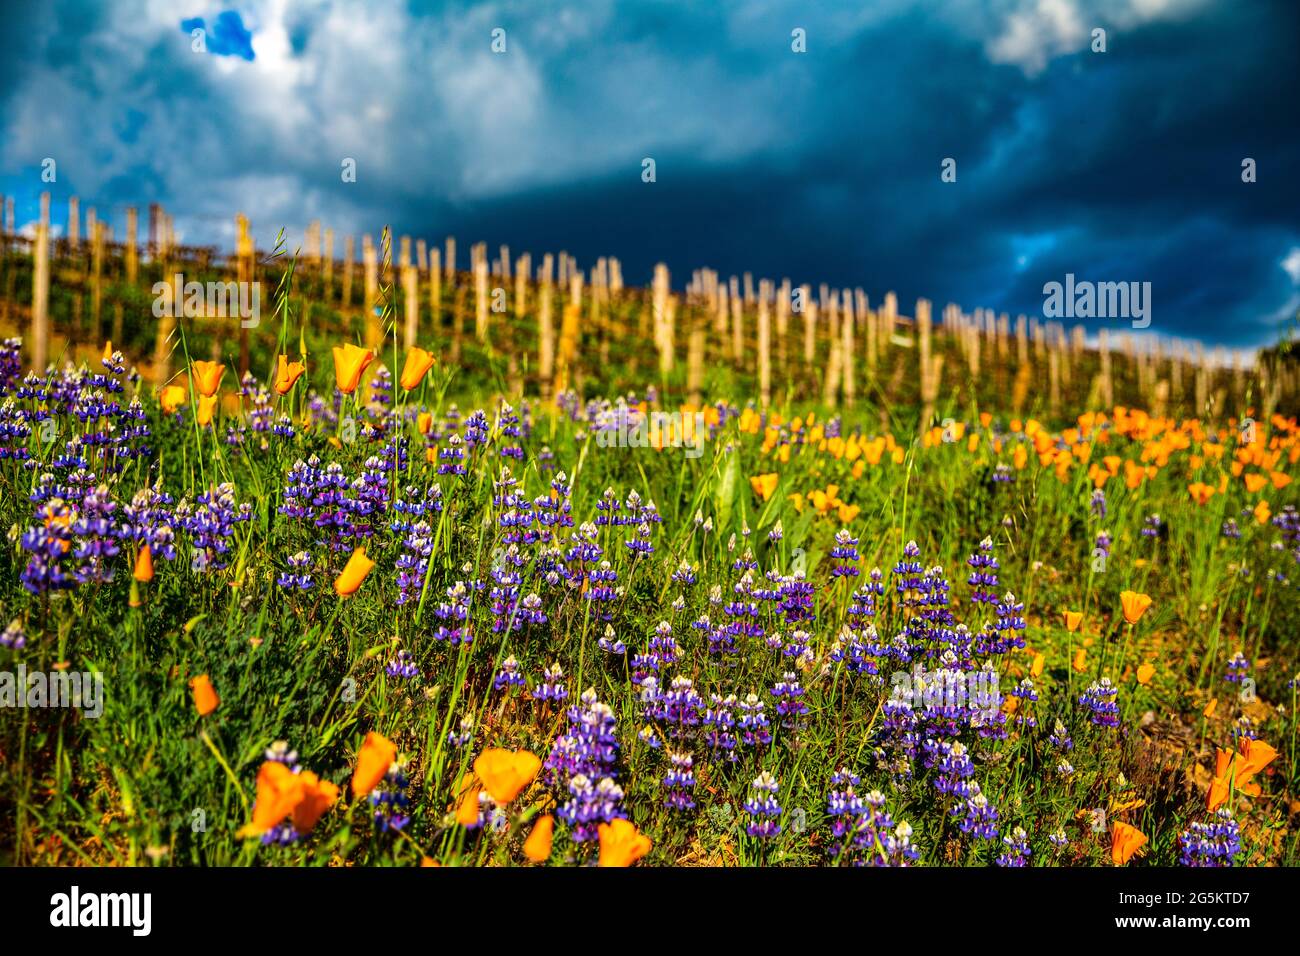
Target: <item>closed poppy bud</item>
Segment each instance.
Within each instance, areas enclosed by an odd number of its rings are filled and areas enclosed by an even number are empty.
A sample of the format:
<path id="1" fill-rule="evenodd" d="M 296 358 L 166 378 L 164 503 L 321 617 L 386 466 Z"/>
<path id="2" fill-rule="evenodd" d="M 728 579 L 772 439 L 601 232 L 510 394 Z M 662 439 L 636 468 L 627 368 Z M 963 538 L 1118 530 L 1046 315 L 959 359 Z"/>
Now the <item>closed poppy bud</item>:
<path id="1" fill-rule="evenodd" d="M 1120 599 L 1125 620 L 1131 625 L 1138 622 L 1152 603 L 1152 599 L 1147 594 L 1125 590 L 1121 592 Z"/>
<path id="2" fill-rule="evenodd" d="M 350 395 L 357 388 L 364 370 L 374 358 L 373 352 L 346 342 L 343 346 L 336 346 L 332 349 L 336 375 L 336 384 L 340 391 Z"/>
<path id="3" fill-rule="evenodd" d="M 112 359 L 113 351 L 112 341 L 108 340 L 105 344 L 101 357 L 103 362 L 107 363 Z"/>
<path id="4" fill-rule="evenodd" d="M 160 403 L 165 414 L 173 414 L 187 403 L 187 390 L 181 385 L 167 385 L 160 391 Z"/>
<path id="5" fill-rule="evenodd" d="M 1147 685 L 1155 674 L 1156 668 L 1152 663 L 1144 663 L 1138 667 L 1136 675 L 1139 684 L 1143 685 Z"/>
<path id="6" fill-rule="evenodd" d="M 1072 666 L 1076 672 L 1083 672 L 1086 668 L 1086 650 L 1081 648 L 1076 653 L 1072 663 Z"/>
<path id="7" fill-rule="evenodd" d="M 1083 616 L 1081 612 L 1067 611 L 1064 614 L 1065 625 L 1068 631 L 1072 633 L 1078 631 Z"/>
<path id="8" fill-rule="evenodd" d="M 615 819 L 612 823 L 599 825 L 598 831 L 600 848 L 598 865 L 602 867 L 626 867 L 645 856 L 652 848 L 652 841 L 638 831 L 634 824 L 624 819 Z"/>
<path id="9" fill-rule="evenodd" d="M 1203 717 L 1208 718 L 1212 717 L 1216 710 L 1218 701 L 1217 698 L 1212 698 L 1203 710 Z"/>
<path id="10" fill-rule="evenodd" d="M 493 800 L 500 805 L 509 803 L 533 780 L 541 766 L 540 758 L 526 750 L 512 752 L 501 748 L 493 748 L 484 751 L 474 762 L 474 771 Z"/>
<path id="11" fill-rule="evenodd" d="M 218 400 L 216 396 L 200 396 L 198 403 L 197 421 L 200 426 L 205 427 L 209 426 L 212 421 L 215 408 Z"/>
<path id="12" fill-rule="evenodd" d="M 367 735 L 358 754 L 351 784 L 355 798 L 366 797 L 384 777 L 395 758 L 397 753 L 396 746 L 381 734 L 371 731 Z"/>
<path id="13" fill-rule="evenodd" d="M 340 791 L 338 786 L 331 782 L 320 780 L 314 772 L 304 770 L 298 775 L 302 784 L 302 795 L 292 813 L 293 828 L 300 833 L 306 834 L 312 830 L 322 815 L 337 801 Z"/>
<path id="14" fill-rule="evenodd" d="M 1039 677 L 1043 671 L 1045 663 L 1045 656 L 1041 653 L 1036 653 L 1031 666 L 1031 676 L 1035 678 Z"/>
<path id="15" fill-rule="evenodd" d="M 216 710 L 220 703 L 220 699 L 215 691 L 207 674 L 202 674 L 193 678 L 190 683 L 194 703 L 199 716 L 206 716 Z"/>
<path id="16" fill-rule="evenodd" d="M 365 545 L 356 548 L 342 571 L 335 582 L 335 590 L 339 596 L 348 596 L 354 594 L 360 587 L 375 564 L 366 554 Z"/>
<path id="17" fill-rule="evenodd" d="M 412 347 L 407 353 L 400 379 L 400 383 L 405 390 L 410 391 L 418 387 L 426 374 L 434 364 L 434 359 L 431 353 L 418 347 Z"/>
<path id="18" fill-rule="evenodd" d="M 146 545 L 141 548 L 136 560 L 133 571 L 134 580 L 142 582 L 150 582 L 154 576 L 154 569 L 150 547 Z"/>
<path id="19" fill-rule="evenodd" d="M 201 396 L 210 398 L 216 395 L 225 370 L 224 364 L 208 361 L 195 360 L 191 364 L 191 371 L 196 389 Z"/>
<path id="20" fill-rule="evenodd" d="M 542 817 L 537 821 L 523 846 L 523 852 L 528 859 L 538 863 L 545 862 L 550 856 L 552 849 L 554 821 L 553 817 L 549 814 Z"/>
<path id="21" fill-rule="evenodd" d="M 1112 828 L 1112 861 L 1117 865 L 1124 865 L 1141 847 L 1147 843 L 1148 839 L 1140 830 L 1126 823 L 1117 821 Z"/>
<path id="22" fill-rule="evenodd" d="M 306 371 L 304 363 L 298 362 L 289 362 L 287 355 L 281 354 L 278 360 L 278 370 L 274 388 L 278 394 L 283 395 L 290 391 L 296 382 Z"/>
<path id="23" fill-rule="evenodd" d="M 417 425 L 419 432 L 423 435 L 427 435 L 431 429 L 433 416 L 428 412 L 422 412 L 417 415 Z"/>

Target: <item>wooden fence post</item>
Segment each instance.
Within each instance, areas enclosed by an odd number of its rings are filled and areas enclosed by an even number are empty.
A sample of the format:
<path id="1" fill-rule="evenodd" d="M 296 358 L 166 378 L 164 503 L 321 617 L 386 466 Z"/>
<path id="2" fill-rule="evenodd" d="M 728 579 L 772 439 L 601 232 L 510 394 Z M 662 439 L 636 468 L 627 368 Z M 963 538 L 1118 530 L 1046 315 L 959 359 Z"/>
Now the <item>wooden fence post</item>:
<path id="1" fill-rule="evenodd" d="M 552 255 L 548 253 L 543 256 L 540 275 L 538 342 L 539 352 L 539 370 L 543 400 L 549 402 L 553 396 L 552 391 L 554 371 L 554 342 L 552 308 L 553 294 L 552 277 L 554 262 Z"/>
<path id="2" fill-rule="evenodd" d="M 363 309 L 365 321 L 365 341 L 367 349 L 377 349 L 382 341 L 383 333 L 380 318 L 376 313 L 379 281 L 378 274 L 378 254 L 370 234 L 364 234 L 362 246 L 364 284 L 363 289 Z"/>
<path id="3" fill-rule="evenodd" d="M 405 312 L 405 328 L 404 345 L 408 351 L 416 345 L 418 333 L 419 307 L 418 269 L 409 263 L 400 270 L 403 284 Z"/>
<path id="4" fill-rule="evenodd" d="M 50 192 L 41 192 L 40 197 L 40 217 L 37 229 L 36 241 L 33 247 L 33 283 L 31 325 L 32 368 L 39 374 L 44 373 L 48 360 L 49 336 L 49 317 L 48 313 L 50 266 L 49 234 L 50 230 Z"/>
<path id="5" fill-rule="evenodd" d="M 128 284 L 134 285 L 137 279 L 138 261 L 138 225 L 136 208 L 133 206 L 126 209 L 126 248 L 125 252 L 126 260 L 126 276 Z"/>

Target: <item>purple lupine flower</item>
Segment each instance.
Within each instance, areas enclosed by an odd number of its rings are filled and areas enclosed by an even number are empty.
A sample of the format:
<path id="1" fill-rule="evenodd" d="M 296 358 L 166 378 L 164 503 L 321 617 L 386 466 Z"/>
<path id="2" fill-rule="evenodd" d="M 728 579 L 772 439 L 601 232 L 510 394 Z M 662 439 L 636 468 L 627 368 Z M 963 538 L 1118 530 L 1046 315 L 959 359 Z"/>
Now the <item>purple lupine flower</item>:
<path id="1" fill-rule="evenodd" d="M 526 681 L 519 669 L 519 663 L 512 654 L 502 662 L 500 670 L 494 678 L 493 687 L 498 691 L 515 687 L 526 687 Z"/>
<path id="2" fill-rule="evenodd" d="M 1229 683 L 1241 683 L 1246 679 L 1252 663 L 1240 652 L 1236 652 L 1227 664 L 1227 672 L 1224 680 Z"/>
<path id="3" fill-rule="evenodd" d="M 709 706 L 705 709 L 702 722 L 707 729 L 705 733 L 706 743 L 715 755 L 723 756 L 730 761 L 734 761 L 738 758 L 735 752 L 737 741 L 734 731 L 736 724 L 735 710 L 738 702 L 734 695 L 721 696 L 717 694 L 711 694 Z"/>
<path id="4" fill-rule="evenodd" d="M 1078 699 L 1079 704 L 1088 709 L 1090 722 L 1094 725 L 1111 729 L 1118 729 L 1120 723 L 1117 699 L 1118 688 L 1112 685 L 1109 677 L 1103 677 L 1090 685 Z"/>
<path id="5" fill-rule="evenodd" d="M 999 818 L 998 810 L 990 803 L 977 784 L 972 781 L 971 788 L 971 795 L 963 804 L 959 804 L 950 811 L 950 815 L 961 818 L 958 824 L 961 831 L 978 839 L 992 840 L 997 838 L 996 824 Z"/>
<path id="6" fill-rule="evenodd" d="M 1107 503 L 1105 494 L 1102 489 L 1095 489 L 1092 493 L 1090 501 L 1090 509 L 1092 516 L 1103 520 L 1107 514 Z"/>
<path id="7" fill-rule="evenodd" d="M 752 793 L 750 797 L 743 805 L 745 811 L 750 815 L 751 819 L 746 829 L 750 836 L 761 838 L 770 838 L 779 835 L 782 829 L 779 819 L 783 811 L 777 799 L 779 784 L 769 771 L 763 771 L 751 784 Z"/>
<path id="8" fill-rule="evenodd" d="M 802 699 L 806 692 L 802 687 L 796 672 L 785 672 L 782 680 L 777 682 L 771 689 L 770 694 L 777 698 L 776 709 L 777 713 L 782 719 L 782 726 L 789 728 L 796 726 L 797 718 L 809 713 L 809 707 Z"/>
<path id="9" fill-rule="evenodd" d="M 1235 857 L 1242 849 L 1239 826 L 1233 818 L 1231 810 L 1227 807 L 1221 807 L 1215 813 L 1213 819 L 1207 822 L 1194 822 L 1179 836 L 1180 865 L 1188 867 L 1220 868 L 1233 866 Z"/>
<path id="10" fill-rule="evenodd" d="M 766 715 L 764 702 L 754 692 L 746 695 L 745 699 L 737 704 L 740 716 L 737 726 L 740 730 L 740 739 L 745 746 L 766 746 L 771 743 L 770 722 Z"/>
<path id="11" fill-rule="evenodd" d="M 856 563 L 861 559 L 857 546 L 860 540 L 853 537 L 846 527 L 835 534 L 835 545 L 830 552 L 830 556 L 835 563 L 832 568 L 831 575 L 836 578 L 843 577 L 857 577 L 860 573 Z"/>
<path id="12" fill-rule="evenodd" d="M 307 551 L 300 551 L 286 559 L 289 570 L 277 576 L 277 585 L 284 588 L 305 590 L 309 590 L 314 586 L 311 572 L 313 565 L 313 558 Z"/>
<path id="13" fill-rule="evenodd" d="M 1065 752 L 1072 750 L 1074 745 L 1073 741 L 1069 735 L 1065 726 L 1059 719 L 1056 719 L 1053 731 L 1049 738 L 1049 742 L 1060 751 Z"/>
<path id="14" fill-rule="evenodd" d="M 559 662 L 543 669 L 543 678 L 534 691 L 533 696 L 535 700 L 560 702 L 566 699 L 568 694 L 562 683 L 563 677 L 563 672 Z"/>
<path id="15" fill-rule="evenodd" d="M 693 757 L 688 753 L 668 753 L 671 767 L 662 780 L 665 791 L 665 805 L 671 810 L 689 810 L 696 806 L 693 796 L 693 791 L 696 782 L 693 770 Z"/>
<path id="16" fill-rule="evenodd" d="M 404 649 L 400 649 L 386 667 L 386 672 L 390 677 L 408 680 L 419 676 L 420 671 L 410 652 Z"/>
<path id="17" fill-rule="evenodd" d="M 0 647 L 13 651 L 22 650 L 26 644 L 26 636 L 20 620 L 14 618 L 0 635 Z"/>
<path id="18" fill-rule="evenodd" d="M 410 799 L 406 792 L 409 782 L 404 761 L 399 761 L 391 765 L 381 782 L 371 793 L 369 797 L 374 822 L 379 826 L 381 832 L 401 831 L 410 820 Z"/>
<path id="19" fill-rule="evenodd" d="M 980 542 L 978 552 L 968 557 L 967 564 L 973 569 L 966 582 L 973 590 L 971 597 L 971 603 L 993 605 L 997 602 L 996 591 L 999 581 L 998 576 L 999 564 L 993 553 L 993 542 L 990 537 L 986 537 Z"/>
<path id="20" fill-rule="evenodd" d="M 544 773 L 547 784 L 570 795 L 557 811 L 557 815 L 572 827 L 572 839 L 581 844 L 596 838 L 598 824 L 626 816 L 619 805 L 623 793 L 614 782 L 617 776 L 616 765 L 619 746 L 615 733 L 615 718 L 612 710 L 598 700 L 594 689 L 590 689 L 567 711 L 568 727 L 556 739 L 544 765 Z"/>
<path id="21" fill-rule="evenodd" d="M 1003 841 L 1008 849 L 996 858 L 997 866 L 1017 868 L 1028 866 L 1028 858 L 1031 854 L 1026 831 L 1021 827 L 1017 826 L 1008 834 L 1003 837 Z"/>
<path id="22" fill-rule="evenodd" d="M 905 867 L 919 858 L 919 850 L 911 843 L 912 827 L 905 821 L 895 825 L 892 817 L 885 809 L 885 796 L 876 789 L 859 798 L 856 788 L 860 782 L 856 775 L 842 770 L 832 776 L 832 789 L 828 797 L 828 814 L 832 819 L 832 841 L 828 851 L 833 858 L 848 860 L 853 866 Z"/>

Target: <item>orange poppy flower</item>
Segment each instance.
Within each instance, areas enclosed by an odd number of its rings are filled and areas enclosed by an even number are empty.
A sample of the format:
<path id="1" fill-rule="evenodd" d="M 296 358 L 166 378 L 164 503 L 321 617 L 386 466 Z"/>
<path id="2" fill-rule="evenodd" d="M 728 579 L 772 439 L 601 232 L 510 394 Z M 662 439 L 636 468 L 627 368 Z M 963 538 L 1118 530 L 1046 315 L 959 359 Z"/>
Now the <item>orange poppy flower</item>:
<path id="1" fill-rule="evenodd" d="M 287 394 L 292 388 L 296 382 L 306 371 L 305 365 L 300 362 L 290 362 L 287 355 L 281 354 L 278 359 L 278 370 L 275 385 L 276 392 L 281 395 Z"/>
<path id="2" fill-rule="evenodd" d="M 840 522 L 847 525 L 860 513 L 860 506 L 841 502 L 838 507 L 837 512 Z"/>
<path id="3" fill-rule="evenodd" d="M 397 750 L 395 744 L 379 733 L 371 731 L 367 735 L 358 754 L 351 784 L 355 798 L 366 797 L 383 778 L 396 758 Z"/>
<path id="4" fill-rule="evenodd" d="M 188 394 L 186 389 L 179 385 L 167 385 L 160 392 L 160 403 L 164 412 L 169 415 L 174 413 L 186 404 Z"/>
<path id="5" fill-rule="evenodd" d="M 356 548 L 342 571 L 335 582 L 336 593 L 340 596 L 350 596 L 358 590 L 375 564 L 366 554 L 365 546 L 361 545 Z"/>
<path id="6" fill-rule="evenodd" d="M 768 474 L 758 475 L 750 478 L 751 489 L 764 501 L 768 500 L 776 488 L 779 481 L 779 473 L 770 473 Z"/>
<path id="7" fill-rule="evenodd" d="M 216 395 L 212 396 L 200 396 L 198 404 L 197 422 L 202 427 L 206 427 L 212 424 L 214 411 L 217 405 L 218 399 Z"/>
<path id="8" fill-rule="evenodd" d="M 1272 513 L 1267 501 L 1261 499 L 1253 510 L 1253 514 L 1257 522 L 1262 525 L 1268 524 L 1271 517 Z"/>
<path id="9" fill-rule="evenodd" d="M 600 848 L 598 865 L 602 867 L 627 867 L 646 855 L 652 847 L 652 841 L 638 831 L 634 824 L 624 819 L 616 819 L 612 823 L 599 825 L 598 831 Z"/>
<path id="10" fill-rule="evenodd" d="M 1125 620 L 1131 625 L 1137 623 L 1152 604 L 1152 599 L 1144 593 L 1125 590 L 1120 595 L 1122 609 Z"/>
<path id="11" fill-rule="evenodd" d="M 136 581 L 145 582 L 151 581 L 155 575 L 150 546 L 146 545 L 141 548 L 134 565 L 133 576 Z"/>
<path id="12" fill-rule="evenodd" d="M 1086 669 L 1086 649 L 1080 648 L 1076 653 L 1072 662 L 1073 669 L 1077 672 L 1084 672 Z"/>
<path id="13" fill-rule="evenodd" d="M 102 361 L 106 363 L 111 360 L 113 353 L 113 346 L 111 340 L 107 340 L 104 347 L 101 357 Z"/>
<path id="14" fill-rule="evenodd" d="M 209 361 L 196 360 L 191 363 L 190 369 L 194 382 L 194 386 L 200 395 L 209 398 L 215 396 L 220 387 L 220 383 L 225 371 L 225 364 Z"/>
<path id="15" fill-rule="evenodd" d="M 1082 612 L 1064 611 L 1064 620 L 1067 631 L 1072 633 L 1078 630 L 1083 617 Z"/>
<path id="16" fill-rule="evenodd" d="M 1117 866 L 1126 864 L 1140 848 L 1148 842 L 1148 838 L 1137 828 L 1117 820 L 1112 827 L 1112 845 L 1111 850 L 1112 860 Z"/>
<path id="17" fill-rule="evenodd" d="M 1215 493 L 1213 486 L 1200 482 L 1196 482 L 1188 485 L 1188 491 L 1193 500 L 1199 505 L 1205 505 Z"/>
<path id="18" fill-rule="evenodd" d="M 1212 698 L 1203 710 L 1203 717 L 1208 718 L 1212 717 L 1216 710 L 1218 701 L 1217 698 Z"/>
<path id="19" fill-rule="evenodd" d="M 1257 493 L 1265 487 L 1270 481 L 1265 475 L 1256 473 L 1244 474 L 1244 481 L 1247 491 L 1251 494 Z"/>
<path id="20" fill-rule="evenodd" d="M 215 691 L 207 674 L 202 674 L 193 678 L 190 682 L 194 704 L 200 717 L 206 716 L 216 710 L 220 703 L 220 698 Z"/>
<path id="21" fill-rule="evenodd" d="M 1035 653 L 1030 670 L 1031 677 L 1037 678 L 1042 674 L 1045 664 L 1045 656 L 1041 653 Z"/>
<path id="22" fill-rule="evenodd" d="M 434 358 L 432 354 L 420 347 L 412 347 L 407 353 L 400 379 L 400 383 L 405 390 L 410 391 L 418 387 L 424 377 L 434 364 Z"/>
<path id="23" fill-rule="evenodd" d="M 417 425 L 419 432 L 423 435 L 428 435 L 432 425 L 432 413 L 426 412 L 422 412 L 417 415 Z"/>
<path id="24" fill-rule="evenodd" d="M 296 774 L 284 764 L 277 761 L 265 761 L 259 769 L 256 784 L 256 798 L 251 822 L 238 832 L 240 837 L 257 836 L 276 826 L 293 812 L 302 799 L 304 787 L 300 774 Z"/>
<path id="25" fill-rule="evenodd" d="M 1138 667 L 1136 675 L 1139 684 L 1143 685 L 1147 685 L 1156 672 L 1156 667 L 1150 663 L 1144 663 Z"/>
<path id="26" fill-rule="evenodd" d="M 480 795 L 483 791 L 482 787 L 474 783 L 472 775 L 467 775 L 462 780 L 462 788 L 456 810 L 456 821 L 464 827 L 477 827 L 480 822 Z"/>
<path id="27" fill-rule="evenodd" d="M 295 830 L 303 834 L 311 832 L 321 816 L 337 802 L 340 792 L 338 785 L 328 781 L 321 781 L 315 773 L 303 769 L 298 775 L 303 786 L 299 801 L 292 811 L 292 821 Z"/>
<path id="28" fill-rule="evenodd" d="M 1250 777 L 1261 771 L 1278 756 L 1278 751 L 1266 742 L 1258 739 L 1243 738 L 1240 747 L 1240 758 L 1243 762 L 1243 772 L 1247 772 Z"/>
<path id="29" fill-rule="evenodd" d="M 362 374 L 374 357 L 372 350 L 362 348 L 346 342 L 343 346 L 336 346 L 332 349 L 336 376 L 336 384 L 340 391 L 346 394 L 354 392 L 360 382 Z"/>
<path id="30" fill-rule="evenodd" d="M 552 849 L 554 821 L 553 817 L 548 814 L 540 818 L 534 826 L 523 846 L 523 852 L 528 859 L 538 863 L 545 862 L 550 856 Z"/>
<path id="31" fill-rule="evenodd" d="M 497 804 L 508 804 L 533 780 L 541 766 L 541 759 L 527 750 L 511 751 L 501 748 L 491 748 L 483 752 L 474 762 L 473 769 L 489 795 Z"/>
<path id="32" fill-rule="evenodd" d="M 1292 480 L 1290 476 L 1282 472 L 1272 471 L 1269 476 L 1271 481 L 1276 489 L 1281 489 L 1287 486 Z"/>

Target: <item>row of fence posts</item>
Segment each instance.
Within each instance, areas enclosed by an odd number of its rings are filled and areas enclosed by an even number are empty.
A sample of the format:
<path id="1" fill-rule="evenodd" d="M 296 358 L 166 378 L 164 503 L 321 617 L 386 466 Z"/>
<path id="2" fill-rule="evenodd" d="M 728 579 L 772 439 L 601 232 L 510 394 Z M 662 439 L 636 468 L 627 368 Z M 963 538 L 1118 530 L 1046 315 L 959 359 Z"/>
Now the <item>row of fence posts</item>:
<path id="1" fill-rule="evenodd" d="M 893 291 L 873 310 L 864 290 L 820 287 L 814 299 L 811 287 L 744 275 L 724 281 L 711 269 L 695 270 L 682 297 L 672 291 L 668 266 L 657 265 L 634 331 L 613 308 L 624 292 L 620 261 L 602 257 L 587 276 L 567 252 L 543 256 L 536 270 L 529 253 L 514 259 L 504 244 L 490 261 L 485 242 L 470 246 L 469 278 L 473 295 L 474 339 L 481 346 L 492 345 L 493 322 L 513 284 L 512 314 L 527 315 L 531 303 L 537 315 L 537 371 L 544 398 L 580 382 L 579 342 L 594 342 L 598 362 L 607 363 L 611 340 L 635 334 L 654 346 L 660 381 L 666 382 L 675 370 L 679 321 L 685 324 L 687 395 L 700 402 L 709 362 L 728 362 L 755 375 L 762 407 L 772 403 L 774 367 L 790 378 L 822 369 L 821 400 L 831 407 L 852 407 L 858 399 L 861 370 L 874 388 L 894 349 L 915 347 L 917 392 L 924 422 L 932 421 L 945 374 L 929 300 L 918 299 L 912 316 L 901 315 Z M 968 315 L 951 302 L 944 308 L 939 328 L 954 343 L 971 382 L 980 379 L 989 352 L 1002 365 L 1016 356 L 1015 396 L 1021 402 L 1045 370 L 1049 411 L 1060 414 L 1063 388 L 1071 387 L 1087 349 L 1082 325 L 1066 330 L 1062 324 L 978 309 Z M 1247 363 L 1227 361 L 1227 351 L 1150 337 L 1141 349 L 1135 336 L 1122 335 L 1119 345 L 1141 393 L 1157 412 L 1184 389 L 1184 376 L 1190 369 L 1195 408 L 1201 414 L 1224 400 L 1223 390 L 1210 394 L 1215 369 L 1227 370 L 1236 400 L 1254 397 L 1271 409 L 1284 388 L 1296 385 L 1290 370 L 1255 369 L 1259 382 L 1250 384 Z M 464 289 L 457 287 L 456 239 L 448 237 L 442 246 L 400 238 L 396 264 L 405 312 L 394 320 L 406 348 L 419 343 L 421 301 L 428 301 L 435 328 L 441 328 L 445 290 L 453 295 L 452 361 L 460 359 Z M 50 194 L 43 191 L 31 249 L 34 261 L 29 347 L 33 367 L 44 367 L 50 355 L 49 294 L 51 259 Z M 354 237 L 344 237 L 339 300 L 334 301 L 334 231 L 313 220 L 306 230 L 299 265 L 320 277 L 328 304 L 352 308 Z M 391 248 L 379 249 L 370 235 L 362 236 L 362 308 L 365 344 L 377 349 L 386 337 L 380 318 L 381 281 L 391 298 Z M 93 326 L 100 331 L 106 246 L 112 243 L 112 228 L 90 207 L 86 213 Z M 1089 402 L 1111 408 L 1115 393 L 1110 329 L 1101 328 L 1095 342 L 1097 372 L 1089 390 Z M 164 266 L 178 249 L 172 217 L 155 203 L 149 207 L 148 256 Z M 241 284 L 256 281 L 257 255 L 247 216 L 236 215 L 236 253 L 227 266 Z M 153 375 L 159 382 L 170 378 L 176 319 L 168 313 L 158 325 Z M 122 261 L 127 284 L 138 282 L 140 257 L 137 208 L 127 207 Z M 69 199 L 66 241 L 74 252 L 82 245 L 79 198 Z M 510 388 L 523 389 L 517 343 L 505 350 Z M 13 197 L 0 201 L 5 249 L 13 235 Z M 249 368 L 249 330 L 241 325 L 239 344 L 241 374 Z M 797 315 L 802 317 L 802 363 L 791 361 L 798 348 L 790 333 Z M 558 287 L 562 317 L 557 330 L 554 312 Z M 120 336 L 120 303 L 113 327 Z"/>

